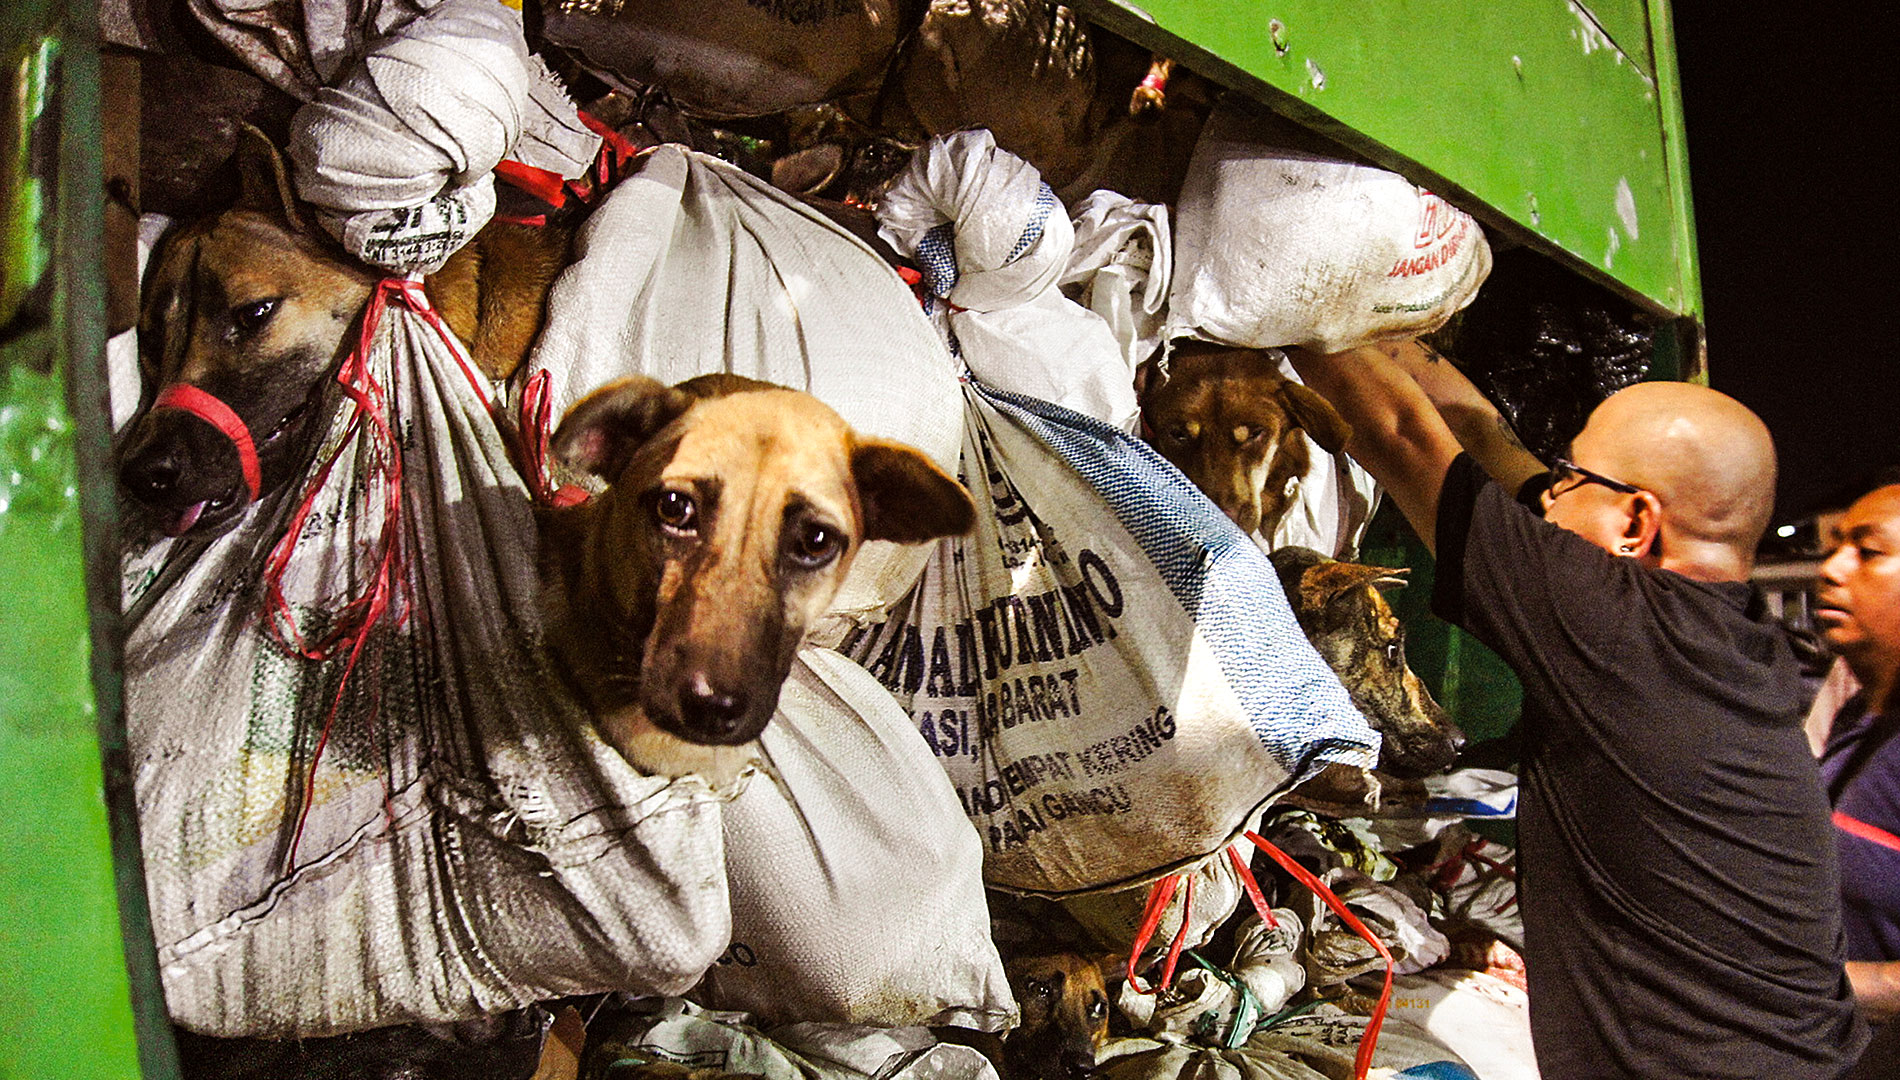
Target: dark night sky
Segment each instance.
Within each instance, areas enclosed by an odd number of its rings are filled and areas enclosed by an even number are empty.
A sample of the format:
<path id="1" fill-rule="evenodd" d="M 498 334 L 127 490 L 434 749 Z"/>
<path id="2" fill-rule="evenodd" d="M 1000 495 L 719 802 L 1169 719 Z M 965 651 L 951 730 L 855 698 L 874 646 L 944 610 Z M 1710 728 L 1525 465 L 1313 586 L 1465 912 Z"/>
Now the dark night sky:
<path id="1" fill-rule="evenodd" d="M 1854 486 L 1879 465 L 1900 463 L 1900 354 L 1894 316 L 1900 312 L 1900 237 L 1895 204 L 1896 66 L 1891 58 L 1897 19 L 1892 10 L 1847 18 L 1840 10 L 1873 11 L 1875 6 L 1851 5 L 1774 8 L 1774 17 L 1750 18 L 1747 5 L 1688 1 L 1674 4 L 1701 268 L 1711 383 L 1752 407 L 1774 431 L 1782 461 L 1780 517 L 1793 518 L 1855 493 Z"/>

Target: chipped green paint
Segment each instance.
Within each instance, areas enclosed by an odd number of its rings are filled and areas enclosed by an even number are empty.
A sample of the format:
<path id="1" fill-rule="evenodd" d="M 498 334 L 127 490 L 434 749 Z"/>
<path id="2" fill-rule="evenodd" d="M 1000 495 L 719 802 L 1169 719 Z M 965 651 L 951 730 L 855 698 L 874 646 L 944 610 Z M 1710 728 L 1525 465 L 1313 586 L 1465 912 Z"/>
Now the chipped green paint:
<path id="1" fill-rule="evenodd" d="M 110 585 L 112 523 L 102 395 L 85 391 L 105 385 L 97 57 L 92 0 L 7 0 L 0 8 L 0 561 L 9 579 L 0 592 L 0 973 L 0 1077 L 171 1080 L 178 1073 L 158 981 L 134 825 L 116 668 L 116 592 Z"/>
<path id="2" fill-rule="evenodd" d="M 1532 245 L 1662 313 L 1700 316 L 1700 302 L 1668 9 L 1660 0 L 1494 0 L 1481 4 L 1437 4 L 1387 0 L 1239 0 L 1217 4 L 1199 0 L 1079 0 L 1092 20 L 1174 56 L 1470 209 L 1504 237 Z"/>

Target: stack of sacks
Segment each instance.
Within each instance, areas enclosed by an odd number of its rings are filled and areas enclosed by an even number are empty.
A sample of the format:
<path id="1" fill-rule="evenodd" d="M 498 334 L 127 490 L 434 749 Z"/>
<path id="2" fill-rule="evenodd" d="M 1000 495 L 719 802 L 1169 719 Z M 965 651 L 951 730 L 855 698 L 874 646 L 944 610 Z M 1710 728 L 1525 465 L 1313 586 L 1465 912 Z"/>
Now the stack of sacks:
<path id="1" fill-rule="evenodd" d="M 192 0 L 198 18 L 261 76 L 308 103 L 293 117 L 290 149 L 300 196 L 318 208 L 319 220 L 354 256 L 399 274 L 431 273 L 487 223 L 496 208 L 490 171 L 505 158 L 570 178 L 579 176 L 595 158 L 600 139 L 582 124 L 561 84 L 525 44 L 521 14 L 496 0 L 309 0 L 293 5 L 259 5 L 253 0 Z"/>
<path id="2" fill-rule="evenodd" d="M 881 235 L 900 251 L 913 256 L 923 271 L 933 321 L 976 378 L 993 387 L 1054 403 L 1127 431 L 1139 421 L 1131 368 L 1107 322 L 1065 297 L 1057 287 L 1069 265 L 1076 234 L 1054 194 L 1033 166 L 997 147 L 989 131 L 973 130 L 932 138 L 887 192 L 877 211 Z"/>

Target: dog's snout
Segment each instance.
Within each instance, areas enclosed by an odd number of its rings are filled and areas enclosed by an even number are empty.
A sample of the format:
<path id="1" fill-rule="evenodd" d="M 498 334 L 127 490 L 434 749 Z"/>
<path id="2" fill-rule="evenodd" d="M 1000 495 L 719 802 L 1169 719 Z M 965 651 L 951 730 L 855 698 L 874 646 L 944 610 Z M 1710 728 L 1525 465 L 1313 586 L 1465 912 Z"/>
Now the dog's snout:
<path id="1" fill-rule="evenodd" d="M 722 742 L 732 740 L 743 728 L 748 714 L 749 696 L 743 688 L 717 686 L 704 671 L 695 671 L 688 677 L 680 693 L 679 708 L 686 723 L 712 741 Z"/>
<path id="2" fill-rule="evenodd" d="M 1071 1080 L 1076 1080 L 1093 1075 L 1097 1067 L 1096 1055 L 1093 1047 L 1089 1045 L 1072 1045 L 1064 1049 L 1061 1058 L 1062 1071 Z"/>
<path id="3" fill-rule="evenodd" d="M 121 481 L 136 498 L 149 503 L 164 503 L 177 485 L 184 470 L 174 454 L 159 451 L 134 456 L 125 462 L 121 469 Z"/>

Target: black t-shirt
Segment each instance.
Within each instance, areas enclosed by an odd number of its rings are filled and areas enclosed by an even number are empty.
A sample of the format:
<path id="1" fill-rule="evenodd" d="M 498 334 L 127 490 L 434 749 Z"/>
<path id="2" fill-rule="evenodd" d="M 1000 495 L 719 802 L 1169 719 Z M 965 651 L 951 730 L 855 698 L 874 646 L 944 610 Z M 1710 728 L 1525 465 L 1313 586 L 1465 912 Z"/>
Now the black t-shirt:
<path id="1" fill-rule="evenodd" d="M 1523 681 L 1520 878 L 1533 1037 L 1541 1073 L 1549 1080 L 1630 1077 L 1835 1078 L 1851 1065 L 1864 1039 L 1844 973 L 1835 844 L 1819 774 L 1802 732 L 1804 704 L 1796 661 L 1777 627 L 1751 605 L 1751 590 L 1743 583 L 1704 583 L 1615 556 L 1527 511 L 1462 455 L 1449 471 L 1439 506 L 1434 610 L 1502 655 Z"/>

